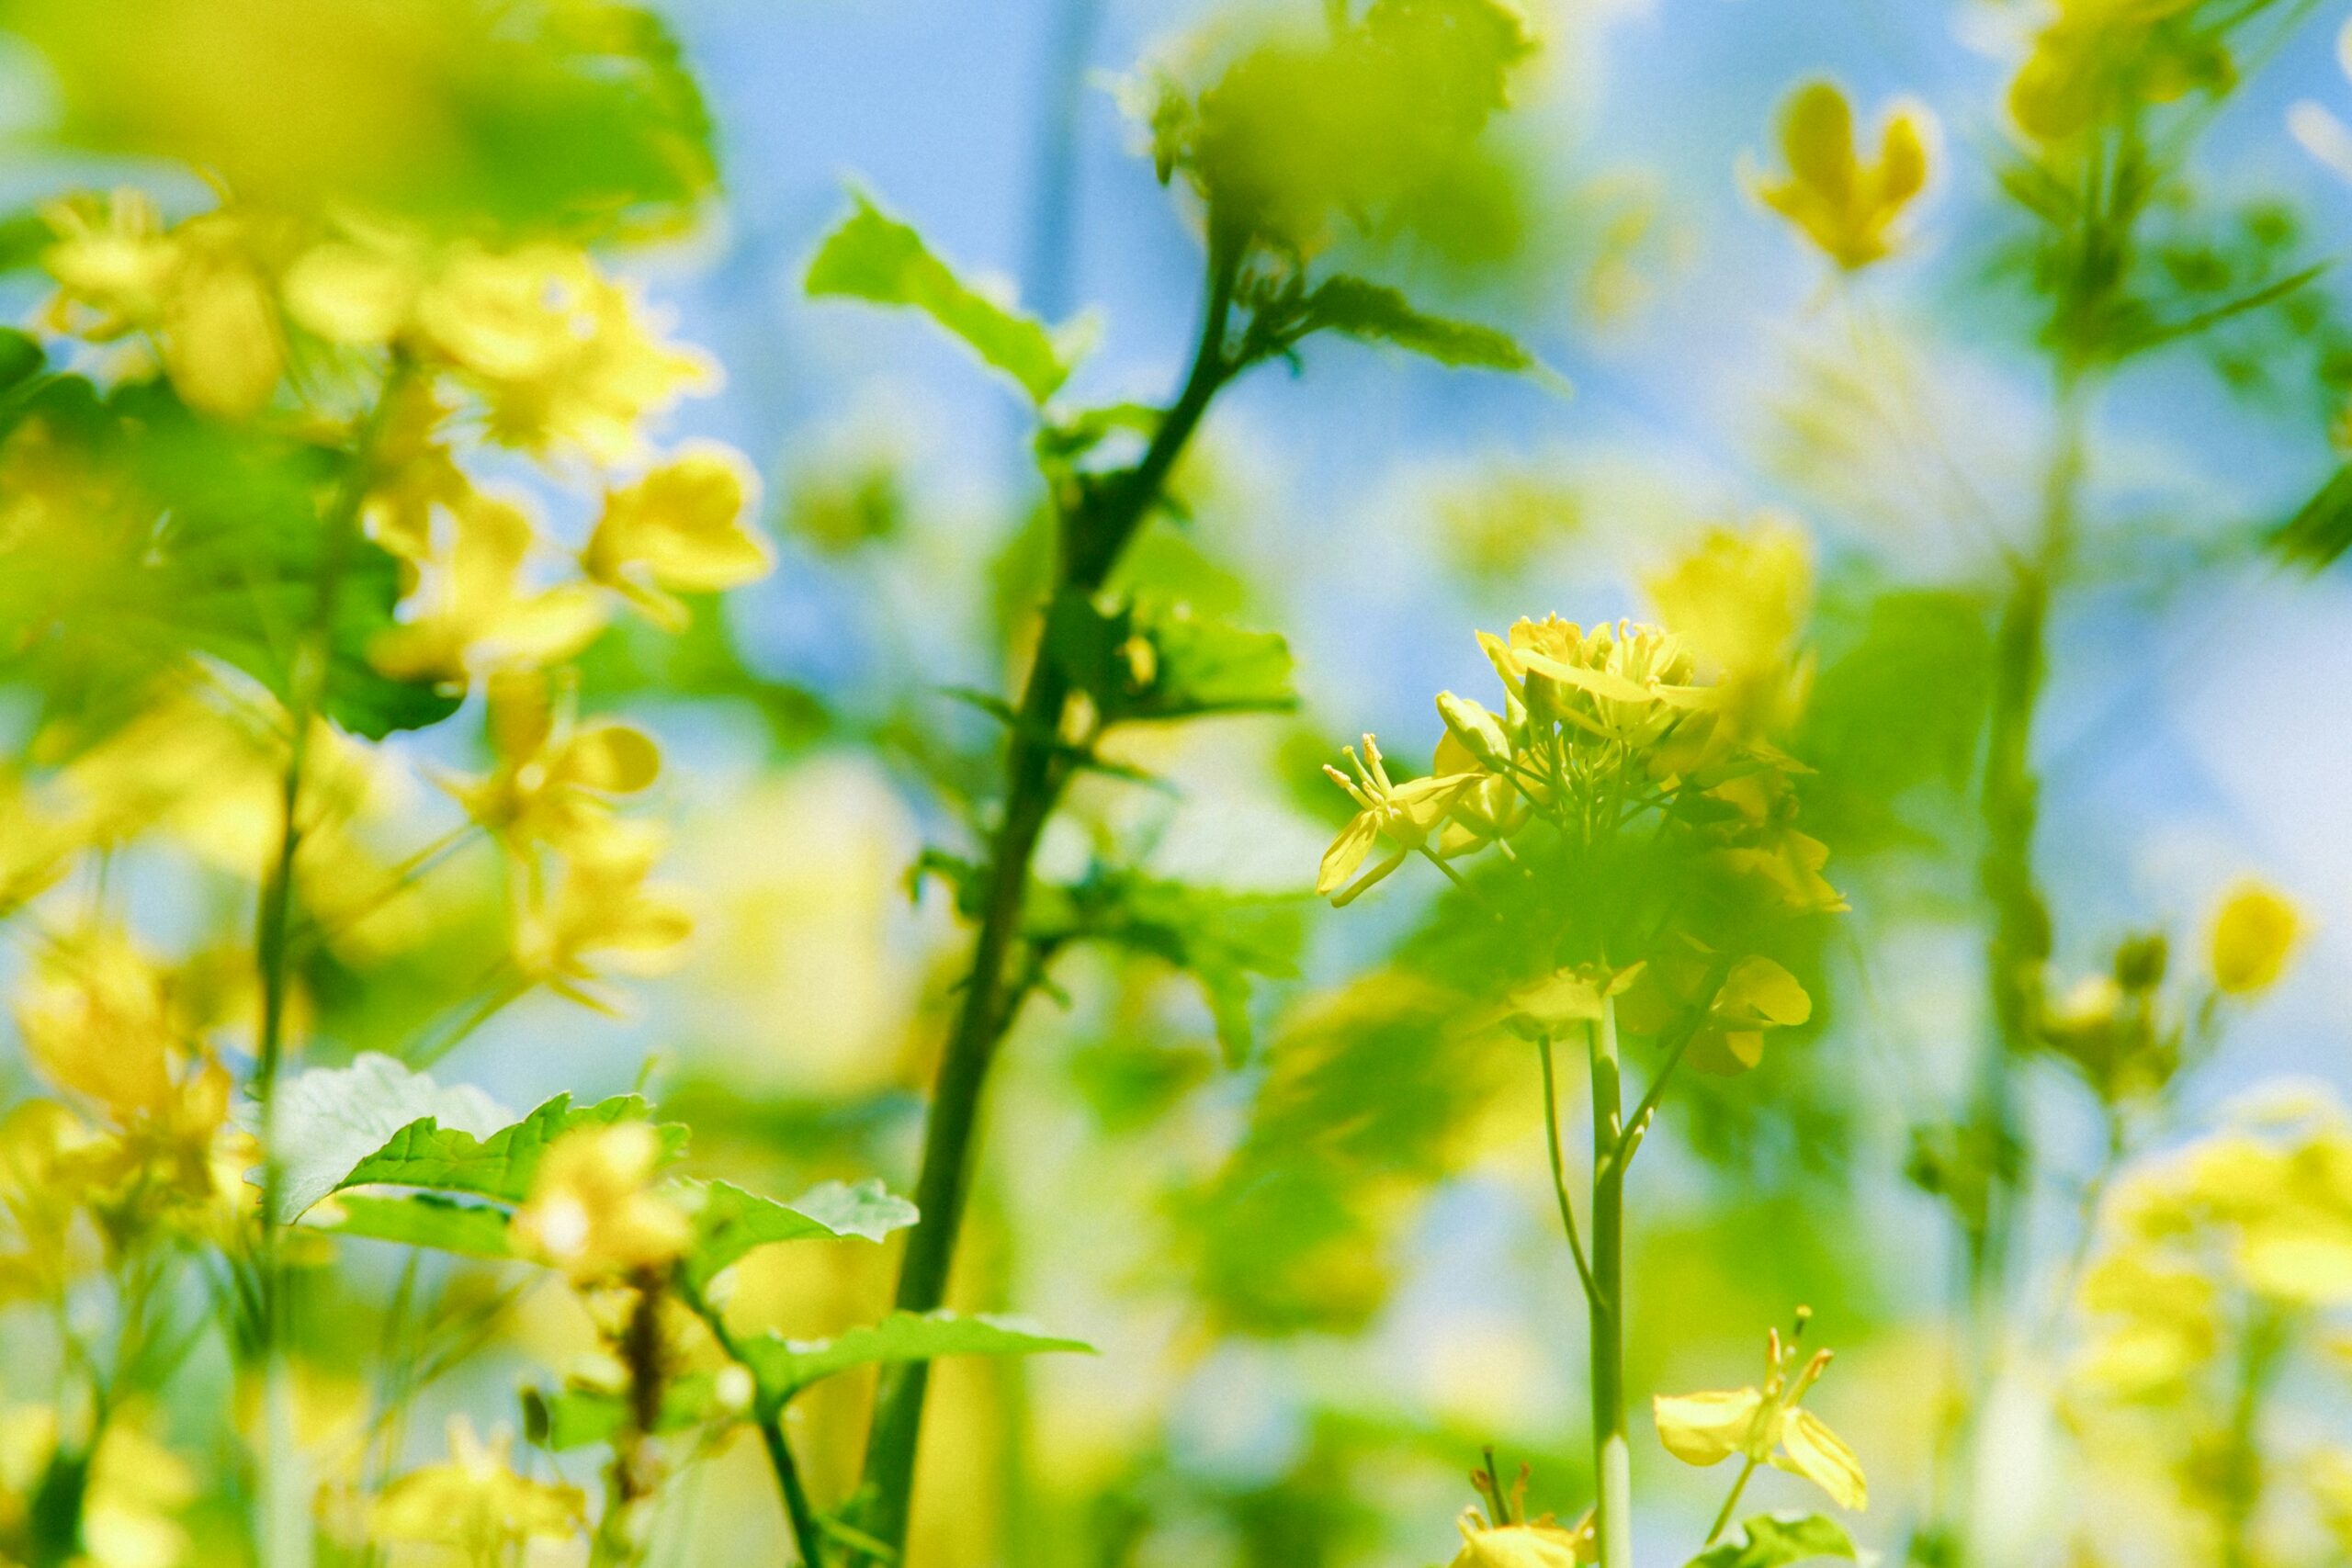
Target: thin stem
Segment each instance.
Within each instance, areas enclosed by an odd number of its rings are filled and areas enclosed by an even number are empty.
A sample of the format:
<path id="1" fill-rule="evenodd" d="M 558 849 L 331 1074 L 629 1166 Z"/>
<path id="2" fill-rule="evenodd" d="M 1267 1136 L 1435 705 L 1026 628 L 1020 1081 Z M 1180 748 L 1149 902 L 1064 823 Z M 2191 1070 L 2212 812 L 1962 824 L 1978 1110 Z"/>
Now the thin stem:
<path id="1" fill-rule="evenodd" d="M 759 1423 L 763 1442 L 783 1498 L 797 1551 L 806 1568 L 820 1568 L 822 1535 L 783 1427 L 781 1411 L 761 1416 Z"/>
<path id="2" fill-rule="evenodd" d="M 1632 1568 L 1630 1449 L 1623 1386 L 1623 1342 L 1624 1305 L 1623 1256 L 1624 1163 L 1619 1155 L 1623 1138 L 1621 1072 L 1613 998 L 1603 997 L 1600 1019 L 1589 1026 L 1593 1103 L 1594 1168 L 1591 1265 L 1594 1287 L 1590 1305 L 1591 1411 L 1597 1490 L 1596 1522 L 1600 1568 Z"/>
<path id="3" fill-rule="evenodd" d="M 1538 1041 L 1544 1103 L 1547 1149 L 1554 1189 L 1566 1237 L 1589 1310 L 1598 1301 L 1592 1272 L 1580 1239 L 1566 1183 L 1558 1121 L 1553 1043 L 1548 1034 Z"/>
<path id="4" fill-rule="evenodd" d="M 1007 971 L 1019 940 L 1034 852 L 1068 771 L 1057 739 L 1071 690 L 1062 664 L 1041 648 L 1030 669 L 1007 745 L 1005 807 L 985 874 L 987 890 L 971 963 L 938 1067 L 914 1199 L 922 1219 L 909 1234 L 894 1302 L 899 1311 L 935 1311 L 944 1300 L 967 1197 L 982 1092 L 996 1048 L 1013 1020 L 1004 1004 Z M 1226 352 L 1241 247 L 1213 222 L 1205 308 L 1199 340 L 1185 382 L 1136 467 L 1090 486 L 1081 479 L 1056 498 L 1061 534 L 1055 581 L 1056 593 L 1099 592 L 1161 494 L 1169 474 L 1219 388 L 1238 369 Z M 884 1373 L 865 1458 L 865 1531 L 895 1553 L 905 1541 L 928 1383 L 928 1365 L 918 1361 Z"/>
<path id="5" fill-rule="evenodd" d="M 1713 1545 L 1729 1525 L 1746 1486 L 1760 1462 L 1751 1455 L 1745 1458 L 1742 1468 L 1702 1544 L 1702 1551 Z"/>

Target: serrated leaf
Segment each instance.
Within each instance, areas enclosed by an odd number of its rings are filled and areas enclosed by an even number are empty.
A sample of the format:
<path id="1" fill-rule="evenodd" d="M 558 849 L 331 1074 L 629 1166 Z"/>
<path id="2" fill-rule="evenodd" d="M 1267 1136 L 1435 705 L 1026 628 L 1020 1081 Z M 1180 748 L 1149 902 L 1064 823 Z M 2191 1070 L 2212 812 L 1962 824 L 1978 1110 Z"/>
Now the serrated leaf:
<path id="1" fill-rule="evenodd" d="M 347 1181 L 351 1172 L 413 1123 L 445 1124 L 455 1133 L 489 1134 L 514 1118 L 484 1092 L 469 1086 L 443 1087 L 387 1055 L 368 1052 L 343 1068 L 312 1068 L 278 1086 L 273 1128 L 279 1169 L 277 1222 L 288 1223 Z"/>
<path id="2" fill-rule="evenodd" d="M 874 1242 L 917 1221 L 915 1206 L 888 1191 L 877 1179 L 853 1185 L 829 1181 L 786 1202 L 761 1197 L 725 1181 L 688 1184 L 695 1198 L 696 1240 L 684 1265 L 689 1288 L 700 1292 L 713 1277 L 758 1247 L 797 1240 L 857 1237 Z"/>
<path id="3" fill-rule="evenodd" d="M 1686 1568 L 1773 1568 L 1826 1558 L 1857 1559 L 1855 1545 L 1842 1525 L 1823 1515 L 1785 1512 L 1754 1516 L 1742 1522 L 1742 1540 L 1723 1542 L 1691 1559 Z"/>
<path id="4" fill-rule="evenodd" d="M 339 1235 L 383 1241 L 481 1258 L 503 1258 L 512 1256 L 508 1239 L 509 1214 L 503 1209 L 483 1204 L 467 1204 L 433 1193 L 396 1196 L 348 1194 L 316 1211 L 318 1228 Z"/>
<path id="5" fill-rule="evenodd" d="M 1303 306 L 1306 330 L 1329 330 L 1363 341 L 1385 343 L 1449 366 L 1521 372 L 1536 368 L 1536 359 L 1510 335 L 1496 329 L 1429 313 L 1417 309 L 1396 289 L 1350 276 L 1330 277 L 1316 288 Z"/>
<path id="6" fill-rule="evenodd" d="M 854 193 L 856 209 L 826 238 L 808 271 L 805 287 L 811 297 L 840 296 L 920 310 L 973 350 L 984 362 L 1010 376 L 1038 404 L 1047 401 L 1071 372 L 1054 334 L 1044 324 L 990 299 L 964 282 L 928 245 L 915 229 L 883 213 L 861 193 Z"/>
<path id="7" fill-rule="evenodd" d="M 381 1147 L 354 1167 L 335 1186 L 391 1185 L 466 1193 L 512 1203 L 526 1199 L 539 1161 L 554 1140 L 577 1128 L 648 1118 L 650 1107 L 639 1096 L 617 1096 L 583 1109 L 572 1110 L 569 1094 L 548 1100 L 518 1122 L 480 1137 L 460 1126 L 446 1126 L 430 1115 L 401 1128 Z M 660 1126 L 665 1161 L 683 1152 L 687 1130 L 673 1123 Z"/>
<path id="8" fill-rule="evenodd" d="M 763 1405 L 775 1409 L 817 1382 L 858 1367 L 924 1361 L 943 1357 L 972 1355 L 998 1356 L 1058 1352 L 1092 1353 L 1092 1347 L 1080 1341 L 1046 1336 L 1011 1321 L 944 1313 L 925 1314 L 895 1313 L 880 1323 L 854 1328 L 831 1340 L 790 1341 L 774 1334 L 739 1340 L 737 1347 L 755 1381 Z"/>
<path id="9" fill-rule="evenodd" d="M 594 1389 L 569 1388 L 554 1392 L 525 1391 L 526 1433 L 531 1442 L 550 1451 L 562 1451 L 608 1442 L 628 1426 L 631 1415 L 626 1398 L 620 1393 Z M 718 1398 L 716 1377 L 706 1371 L 680 1375 L 663 1385 L 662 1404 L 652 1430 L 660 1436 L 689 1429 L 724 1412 Z"/>

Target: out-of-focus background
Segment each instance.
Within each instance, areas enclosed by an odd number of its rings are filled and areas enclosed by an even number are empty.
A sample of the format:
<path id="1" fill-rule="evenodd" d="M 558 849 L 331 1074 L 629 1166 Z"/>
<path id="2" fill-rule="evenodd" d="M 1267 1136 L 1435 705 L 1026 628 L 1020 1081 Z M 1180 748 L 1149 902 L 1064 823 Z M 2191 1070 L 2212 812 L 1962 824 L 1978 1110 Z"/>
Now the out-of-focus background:
<path id="1" fill-rule="evenodd" d="M 1534 1465 L 1534 1502 L 1573 1517 L 1588 1498 L 1582 1319 L 1520 1062 L 1383 1052 L 1380 998 L 1326 994 L 1411 932 L 1440 885 L 1401 874 L 1341 919 L 1304 898 L 1342 801 L 1316 770 L 1360 730 L 1423 762 L 1442 734 L 1430 694 L 1489 682 L 1473 631 L 1553 613 L 1588 622 L 1644 611 L 1643 579 L 1711 526 L 1781 513 L 1813 540 L 1817 663 L 1804 743 L 1831 787 L 1807 809 L 1855 913 L 1827 941 L 1821 1027 L 1669 1115 L 1635 1179 L 1634 1387 L 1732 1387 L 1755 1379 L 1763 1330 L 1805 1303 L 1839 1360 L 1812 1402 L 1864 1455 L 1873 1489 L 1857 1540 L 1893 1553 L 1925 1513 L 1958 1258 L 1939 1204 L 1905 1178 L 1917 1128 L 1953 1113 L 1987 1028 L 1973 786 L 1991 612 L 2037 513 L 2053 435 L 2049 376 L 2006 255 L 2019 221 L 1996 175 L 2017 141 L 2002 99 L 2040 14 L 2023 6 L 1842 0 L 1532 0 L 1534 56 L 1496 134 L 1506 173 L 1463 220 L 1475 269 L 1428 253 L 1397 263 L 1422 299 L 1515 333 L 1555 375 L 1498 377 L 1320 339 L 1222 398 L 1185 468 L 1168 571 L 1289 637 L 1302 705 L 1133 742 L 1170 791 L 1088 783 L 1041 857 L 1066 873 L 1114 839 L 1170 876 L 1300 898 L 1301 976 L 1260 989 L 1258 1051 L 1222 1066 L 1207 1010 L 1181 975 L 1080 954 L 1015 1030 L 992 1089 L 960 1303 L 1019 1313 L 1094 1343 L 1100 1355 L 944 1366 L 916 1540 L 923 1568 L 1295 1568 L 1442 1561 L 1482 1444 Z M 1245 11 L 1120 0 L 665 0 L 713 118 L 724 193 L 693 231 L 618 261 L 726 377 L 670 423 L 751 456 L 780 565 L 723 607 L 756 696 L 613 682 L 611 702 L 662 741 L 673 872 L 699 914 L 694 957 L 608 1019 L 533 997 L 485 1025 L 442 1068 L 515 1105 L 651 1082 L 712 1166 L 911 1181 L 926 1078 L 967 937 L 937 883 L 909 896 L 923 847 L 965 842 L 923 769 L 991 755 L 991 725 L 948 688 L 1001 689 L 1033 572 L 1038 497 L 1017 395 L 917 320 L 801 292 L 813 248 L 860 191 L 1046 320 L 1093 319 L 1073 401 L 1162 400 L 1181 376 L 1199 310 L 1197 213 L 1155 180 L 1134 85 Z M 2327 478 L 2330 397 L 2255 327 L 2240 340 L 2152 355 L 2095 406 L 2080 550 L 2055 616 L 2039 729 L 2041 865 L 2062 974 L 2099 972 L 2126 931 L 2166 929 L 2186 965 L 2225 890 L 2252 875 L 2291 894 L 2311 931 L 2293 970 L 2178 1087 L 2165 1139 L 2282 1076 L 2352 1092 L 2352 586 L 2258 547 Z M 1793 84 L 1827 74 L 1871 127 L 1896 98 L 1933 111 L 1930 183 L 1894 257 L 1843 278 L 1750 195 L 1742 171 L 1780 165 L 1774 115 Z M 2195 182 L 2219 204 L 2291 210 L 2301 252 L 2324 259 L 2352 242 L 2352 186 L 2288 131 L 2290 105 L 2352 113 L 2333 7 L 2318 6 L 2227 102 L 2198 150 Z M 1975 1481 L 1994 1561 L 2043 1561 L 2072 1505 L 2053 1363 L 2018 1369 L 1987 1408 L 1997 1461 Z M 768 1479 L 750 1441 L 689 1476 L 654 1561 L 716 1566 L 783 1550 Z M 2020 1271 L 2057 1278 L 2101 1134 L 2094 1104 L 2047 1062 L 2030 1097 L 2043 1162 Z M 754 1258 L 738 1290 L 809 1334 L 870 1317 L 890 1278 L 881 1248 Z M 435 1393 L 495 1419 L 517 1367 L 579 1348 L 577 1315 L 553 1289 L 522 1306 L 514 1354 Z M 1721 1477 L 1676 1465 L 1635 1423 L 1645 1533 L 1679 1540 L 1713 1512 Z M 796 1407 L 815 1491 L 847 1485 L 865 1392 L 845 1381 Z M 50 160 L 11 170 L 25 197 L 90 172 Z M 390 750 L 430 769 L 465 754 L 438 731 Z M 1765 1472 L 1758 1506 L 1805 1503 L 1804 1482 Z"/>

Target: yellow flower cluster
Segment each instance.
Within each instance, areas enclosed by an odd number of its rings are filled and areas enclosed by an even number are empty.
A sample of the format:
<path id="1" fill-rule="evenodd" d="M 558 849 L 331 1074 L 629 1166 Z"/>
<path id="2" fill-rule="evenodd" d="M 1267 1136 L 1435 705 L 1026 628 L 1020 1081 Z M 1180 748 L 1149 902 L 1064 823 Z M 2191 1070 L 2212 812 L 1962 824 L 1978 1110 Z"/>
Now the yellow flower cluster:
<path id="1" fill-rule="evenodd" d="M 230 1239 L 254 1204 L 243 1174 L 257 1157 L 252 1140 L 229 1123 L 232 1080 L 199 1038 L 204 1020 L 189 994 L 189 976 L 169 973 L 113 930 L 99 928 L 54 942 L 40 957 L 15 1003 L 15 1021 L 32 1066 L 65 1100 L 28 1100 L 0 1122 L 0 1195 L 14 1234 L 0 1255 L 0 1298 L 57 1299 L 85 1256 L 76 1246 L 76 1221 L 86 1213 L 109 1247 L 122 1247 L 158 1224 L 217 1241 Z"/>
<path id="2" fill-rule="evenodd" d="M 375 1499 L 367 1515 L 368 1535 L 381 1545 L 415 1544 L 450 1551 L 469 1568 L 496 1568 L 533 1540 L 568 1541 L 585 1529 L 585 1501 L 575 1488 L 530 1480 L 515 1472 L 511 1458 L 512 1438 L 503 1432 L 485 1442 L 463 1416 L 454 1416 L 448 1427 L 449 1460 L 408 1472 L 390 1483 Z"/>
<path id="3" fill-rule="evenodd" d="M 2064 143 L 2145 102 L 2168 103 L 2200 86 L 2227 86 L 2235 70 L 2217 30 L 2200 25 L 2199 0 L 2060 0 L 2007 89 L 2009 112 L 2022 131 L 2043 143 Z"/>
<path id="4" fill-rule="evenodd" d="M 2352 1308 L 2352 1120 L 2333 1103 L 2316 1103 L 2274 1126 L 2245 1122 L 2199 1140 L 2117 1182 L 2103 1209 L 2099 1247 L 2085 1276 L 2080 1297 L 2094 1334 L 2077 1371 L 2082 1386 L 2103 1398 L 2177 1403 L 2193 1395 L 2201 1376 L 2224 1365 L 2233 1336 L 2244 1332 L 2251 1317 Z"/>

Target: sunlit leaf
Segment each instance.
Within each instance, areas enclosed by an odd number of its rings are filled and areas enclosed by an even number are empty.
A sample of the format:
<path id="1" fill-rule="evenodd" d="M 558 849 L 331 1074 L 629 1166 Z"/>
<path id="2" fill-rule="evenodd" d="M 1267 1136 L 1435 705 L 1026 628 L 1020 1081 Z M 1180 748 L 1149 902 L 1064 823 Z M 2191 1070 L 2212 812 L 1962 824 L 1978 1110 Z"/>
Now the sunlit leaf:
<path id="1" fill-rule="evenodd" d="M 973 350 L 984 362 L 1012 377 L 1035 402 L 1045 403 L 1068 378 L 1070 368 L 1053 334 L 1044 324 L 992 299 L 969 286 L 931 250 L 916 230 L 884 214 L 859 193 L 854 212 L 828 236 L 808 270 L 805 287 L 811 297 L 841 296 L 920 310 Z"/>
<path id="2" fill-rule="evenodd" d="M 865 1366 L 925 1361 L 948 1356 L 997 1356 L 1059 1352 L 1091 1352 L 1092 1347 L 1077 1340 L 1046 1336 L 1012 1322 L 980 1316 L 961 1316 L 944 1312 L 927 1314 L 896 1313 L 879 1323 L 855 1327 L 830 1340 L 791 1341 L 772 1334 L 738 1342 L 765 1406 L 778 1406 L 813 1383 L 843 1371 Z"/>
<path id="3" fill-rule="evenodd" d="M 356 1193 L 342 1196 L 318 1210 L 320 1228 L 339 1235 L 384 1241 L 474 1257 L 500 1259 L 510 1256 L 507 1211 L 491 1205 L 462 1203 L 430 1192 L 385 1197 Z"/>
<path id="4" fill-rule="evenodd" d="M 688 1184 L 695 1204 L 695 1242 L 684 1265 L 689 1287 L 700 1291 L 713 1277 L 758 1247 L 787 1241 L 854 1237 L 877 1242 L 893 1231 L 913 1224 L 918 1218 L 914 1205 L 888 1192 L 878 1179 L 852 1184 L 827 1182 L 786 1202 L 761 1197 L 724 1181 Z"/>
<path id="5" fill-rule="evenodd" d="M 650 1108 L 638 1096 L 618 1096 L 575 1111 L 567 1093 L 544 1102 L 520 1122 L 481 1136 L 428 1116 L 406 1124 L 334 1184 L 336 1189 L 381 1184 L 466 1193 L 519 1203 L 527 1197 L 540 1159 L 556 1138 L 577 1128 L 647 1118 Z M 682 1152 L 687 1133 L 681 1125 L 662 1124 L 661 1130 L 666 1159 Z"/>
<path id="6" fill-rule="evenodd" d="M 1750 1517 L 1741 1524 L 1742 1540 L 1720 1543 L 1690 1560 L 1688 1568 L 1775 1568 L 1826 1558 L 1858 1559 L 1850 1536 L 1839 1523 L 1822 1515 L 1785 1512 Z"/>
<path id="7" fill-rule="evenodd" d="M 1508 334 L 1495 329 L 1431 314 L 1417 309 L 1397 289 L 1342 276 L 1322 283 L 1308 297 L 1304 309 L 1306 331 L 1327 330 L 1368 342 L 1385 343 L 1446 365 L 1517 372 L 1533 369 L 1537 363 L 1532 355 Z"/>
<path id="8" fill-rule="evenodd" d="M 447 1127 L 449 1136 L 490 1135 L 513 1117 L 481 1090 L 464 1085 L 444 1087 L 386 1055 L 367 1052 L 345 1068 L 311 1068 L 278 1086 L 272 1132 L 280 1169 L 277 1214 L 281 1223 L 289 1222 L 339 1187 L 348 1185 L 351 1173 L 392 1140 L 419 1126 Z"/>

